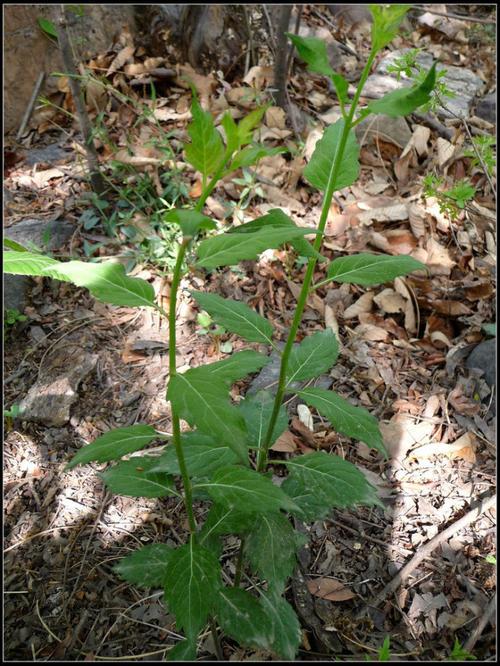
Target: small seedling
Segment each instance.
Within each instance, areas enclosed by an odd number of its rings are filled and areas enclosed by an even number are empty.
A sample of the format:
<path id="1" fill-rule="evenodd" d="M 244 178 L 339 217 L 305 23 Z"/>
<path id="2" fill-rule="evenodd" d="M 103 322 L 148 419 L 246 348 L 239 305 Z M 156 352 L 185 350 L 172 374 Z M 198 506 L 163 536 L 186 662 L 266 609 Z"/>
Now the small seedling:
<path id="1" fill-rule="evenodd" d="M 477 658 L 463 648 L 457 638 L 455 639 L 452 651 L 450 655 L 450 661 L 459 661 L 476 660 Z"/>
<path id="2" fill-rule="evenodd" d="M 16 309 L 6 309 L 4 315 L 4 327 L 14 326 L 16 323 L 21 322 L 27 321 L 28 317 L 20 312 Z"/>

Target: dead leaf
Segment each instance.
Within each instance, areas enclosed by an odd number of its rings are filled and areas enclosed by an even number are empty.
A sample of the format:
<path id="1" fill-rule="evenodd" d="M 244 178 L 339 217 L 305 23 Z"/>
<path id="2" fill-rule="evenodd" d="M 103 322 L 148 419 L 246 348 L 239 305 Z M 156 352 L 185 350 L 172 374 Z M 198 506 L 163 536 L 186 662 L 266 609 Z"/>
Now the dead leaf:
<path id="1" fill-rule="evenodd" d="M 332 329 L 337 339 L 340 349 L 342 344 L 339 333 L 339 325 L 335 315 L 334 311 L 329 305 L 325 305 L 325 316 L 324 314 L 325 322 L 325 326 Z"/>
<path id="2" fill-rule="evenodd" d="M 299 420 L 309 431 L 314 432 L 314 424 L 312 414 L 309 408 L 304 404 L 299 404 L 297 407 L 297 411 Z"/>
<path id="3" fill-rule="evenodd" d="M 274 71 L 272 66 L 266 66 L 256 65 L 251 67 L 243 80 L 244 83 L 259 90 L 265 87 L 274 81 Z"/>
<path id="4" fill-rule="evenodd" d="M 339 581 L 334 580 L 330 578 L 318 578 L 307 581 L 307 586 L 310 593 L 320 598 L 331 601 L 345 601 L 356 597 L 355 593 L 347 588 L 344 584 Z"/>
<path id="5" fill-rule="evenodd" d="M 460 384 L 459 384 L 448 394 L 448 401 L 459 414 L 465 416 L 473 416 L 479 413 L 481 407 L 480 403 L 475 401 L 464 394 L 464 387 Z"/>
<path id="6" fill-rule="evenodd" d="M 442 169 L 451 162 L 455 154 L 456 147 L 451 143 L 442 137 L 438 137 L 437 144 L 438 162 L 440 169 Z"/>
<path id="7" fill-rule="evenodd" d="M 389 336 L 387 330 L 377 326 L 370 324 L 366 323 L 362 323 L 355 328 L 354 331 L 356 335 L 365 340 L 374 341 L 387 341 Z"/>
<path id="8" fill-rule="evenodd" d="M 430 271 L 431 275 L 440 275 L 449 276 L 452 268 L 457 263 L 452 260 L 447 249 L 441 245 L 438 241 L 431 237 L 430 237 L 426 243 L 426 247 L 428 254 L 427 258 L 425 262 Z"/>
<path id="9" fill-rule="evenodd" d="M 452 459 L 457 458 L 461 458 L 474 463 L 476 459 L 475 453 L 476 437 L 471 431 L 463 435 L 453 443 L 439 443 L 435 442 L 431 444 L 420 446 L 412 450 L 408 457 L 410 458 L 421 459 L 429 458 L 435 455 L 445 455 Z"/>
<path id="10" fill-rule="evenodd" d="M 392 313 L 403 312 L 406 307 L 406 299 L 401 295 L 390 288 L 386 288 L 372 299 L 378 306 L 382 310 L 387 313 Z"/>
<path id="11" fill-rule="evenodd" d="M 410 292 L 405 282 L 402 278 L 398 277 L 394 279 L 394 289 L 406 299 L 405 314 L 405 329 L 410 333 L 415 334 L 417 331 L 417 318 L 414 303 Z"/>
<path id="12" fill-rule="evenodd" d="M 432 423 L 425 421 L 418 423 L 409 414 L 395 414 L 388 423 L 380 422 L 379 426 L 383 440 L 391 459 L 399 461 L 403 461 L 409 450 L 416 445 L 421 445 L 429 443 L 435 427 Z"/>
<path id="13" fill-rule="evenodd" d="M 120 69 L 133 55 L 135 51 L 135 47 L 133 45 L 129 45 L 120 50 L 116 57 L 112 61 L 106 73 L 106 76 L 109 76 Z"/>
<path id="14" fill-rule="evenodd" d="M 408 219 L 408 209 L 406 204 L 397 203 L 399 204 L 395 204 L 371 209 L 357 215 L 359 220 L 364 225 L 370 225 L 375 220 L 381 222 L 404 220 Z M 361 202 L 358 204 L 361 209 L 362 205 Z"/>
<path id="15" fill-rule="evenodd" d="M 346 309 L 343 314 L 343 319 L 350 319 L 359 316 L 360 313 L 369 312 L 372 308 L 372 303 L 374 299 L 374 293 L 370 291 L 364 294 L 355 302 Z"/>
<path id="16" fill-rule="evenodd" d="M 271 106 L 266 110 L 265 115 L 265 124 L 270 128 L 277 128 L 281 130 L 286 129 L 286 116 L 285 112 L 281 107 L 275 106 Z"/>
<path id="17" fill-rule="evenodd" d="M 270 449 L 274 451 L 292 453 L 297 450 L 297 445 L 295 436 L 287 429 L 274 443 L 270 448 Z"/>
<path id="18" fill-rule="evenodd" d="M 450 317 L 461 316 L 472 314 L 472 312 L 462 301 L 439 299 L 431 300 L 430 304 L 433 309 L 440 314 Z"/>
<path id="19" fill-rule="evenodd" d="M 408 208 L 409 212 L 409 219 L 410 225 L 412 232 L 417 239 L 425 235 L 425 211 L 422 206 L 415 203 L 411 203 Z"/>

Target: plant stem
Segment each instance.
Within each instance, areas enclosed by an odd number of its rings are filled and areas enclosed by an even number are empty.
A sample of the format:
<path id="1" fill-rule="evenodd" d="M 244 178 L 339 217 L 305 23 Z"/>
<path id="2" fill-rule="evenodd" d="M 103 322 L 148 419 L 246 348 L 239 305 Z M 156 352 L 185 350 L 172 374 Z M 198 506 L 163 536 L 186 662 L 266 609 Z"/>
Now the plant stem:
<path id="1" fill-rule="evenodd" d="M 184 258 L 189 243 L 189 239 L 183 239 L 179 249 L 172 280 L 170 296 L 169 315 L 169 375 L 170 379 L 176 376 L 177 372 L 176 367 L 176 316 L 177 294 L 181 277 L 181 271 Z M 173 405 L 171 404 L 173 439 L 184 488 L 184 500 L 188 518 L 190 531 L 193 535 L 196 530 L 196 523 L 193 510 L 192 487 L 186 465 L 181 442 L 180 419 Z"/>
<path id="2" fill-rule="evenodd" d="M 261 472 L 266 467 L 268 452 L 279 411 L 286 391 L 286 375 L 289 358 L 301 321 L 303 312 L 305 308 L 317 260 L 316 255 L 309 259 L 305 276 L 298 299 L 294 317 L 281 359 L 280 372 L 277 392 L 274 401 L 273 410 L 266 435 L 258 454 L 257 465 L 257 471 Z M 331 167 L 327 185 L 324 196 L 322 210 L 318 227 L 318 232 L 313 245 L 314 249 L 319 252 L 326 223 L 338 176 L 341 168 L 344 151 L 362 89 L 368 76 L 376 53 L 372 50 L 363 70 L 357 89 L 349 110 Z"/>
<path id="3" fill-rule="evenodd" d="M 206 201 L 215 187 L 217 183 L 221 177 L 224 171 L 226 164 L 231 157 L 232 151 L 226 151 L 221 162 L 221 163 L 206 187 L 204 189 L 195 207 L 195 211 L 201 212 Z"/>
<path id="4" fill-rule="evenodd" d="M 245 543 L 245 536 L 242 536 L 239 549 L 234 582 L 234 587 L 239 587 L 241 579 L 242 574 L 243 562 L 243 554 Z"/>

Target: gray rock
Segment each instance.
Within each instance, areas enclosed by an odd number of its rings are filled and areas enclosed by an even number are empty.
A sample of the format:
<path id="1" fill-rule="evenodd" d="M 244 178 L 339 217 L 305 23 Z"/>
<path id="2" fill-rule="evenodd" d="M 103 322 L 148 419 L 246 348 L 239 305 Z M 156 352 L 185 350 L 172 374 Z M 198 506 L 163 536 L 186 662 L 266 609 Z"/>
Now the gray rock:
<path id="1" fill-rule="evenodd" d="M 68 158 L 72 158 L 72 153 L 69 153 L 62 148 L 58 143 L 54 143 L 40 148 L 33 148 L 28 151 L 25 157 L 25 164 L 31 166 L 36 164 L 47 163 L 53 165 L 62 162 L 67 162 Z"/>
<path id="2" fill-rule="evenodd" d="M 4 310 L 16 310 L 22 313 L 26 305 L 26 295 L 30 281 L 28 276 L 4 274 L 4 294 L 3 306 Z"/>
<path id="3" fill-rule="evenodd" d="M 40 378 L 31 388 L 26 396 L 20 401 L 21 416 L 22 420 L 35 422 L 54 427 L 61 427 L 69 421 L 71 407 L 78 398 L 78 386 L 95 368 L 98 358 L 97 354 L 91 354 L 77 345 L 71 344 L 59 348 L 46 360 Z"/>
<path id="4" fill-rule="evenodd" d="M 475 111 L 475 115 L 493 124 L 496 124 L 497 112 L 497 101 L 495 93 L 490 93 L 480 99 L 476 105 Z"/>
<path id="5" fill-rule="evenodd" d="M 391 141 L 402 148 L 404 148 L 410 140 L 412 136 L 412 132 L 407 122 L 404 117 L 398 117 L 394 118 L 384 115 L 378 115 L 376 116 L 370 116 L 356 126 L 355 131 L 358 141 L 362 141 L 364 137 L 365 143 L 371 143 L 374 139 L 375 135 L 386 141 Z"/>
<path id="6" fill-rule="evenodd" d="M 476 346 L 468 357 L 465 363 L 465 366 L 470 369 L 477 369 L 482 371 L 485 380 L 490 387 L 496 384 L 496 339 L 489 339 L 480 343 Z"/>

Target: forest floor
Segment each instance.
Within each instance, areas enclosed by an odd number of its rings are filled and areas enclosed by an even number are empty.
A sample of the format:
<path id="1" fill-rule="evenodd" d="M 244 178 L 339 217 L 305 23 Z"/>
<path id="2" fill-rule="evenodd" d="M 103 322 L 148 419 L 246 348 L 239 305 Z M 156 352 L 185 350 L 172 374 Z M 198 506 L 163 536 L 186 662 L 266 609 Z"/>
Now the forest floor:
<path id="1" fill-rule="evenodd" d="M 337 392 L 377 416 L 389 455 L 388 462 L 365 445 L 334 432 L 318 415 L 289 404 L 290 426 L 273 447 L 274 458 L 320 450 L 335 453 L 358 465 L 378 488 L 384 507 L 340 510 L 306 528 L 310 538 L 286 594 L 300 616 L 304 636 L 297 660 L 376 660 L 385 636 L 390 636 L 392 659 L 448 661 L 456 639 L 479 660 L 495 660 L 496 528 L 494 505 L 496 405 L 493 386 L 464 363 L 472 348 L 487 338 L 483 326 L 495 321 L 496 220 L 493 181 L 464 154 L 468 129 L 452 117 L 432 124 L 411 117 L 405 126 L 367 127 L 361 136 L 361 176 L 356 184 L 336 194 L 322 251 L 328 258 L 363 251 L 411 254 L 428 265 L 429 276 L 407 278 L 368 289 L 349 285 L 320 287 L 308 302 L 299 336 L 331 326 L 340 338 L 341 352 L 328 380 Z M 180 636 L 158 590 L 140 590 L 118 579 L 112 565 L 139 545 L 161 542 L 175 546 L 184 542 L 187 532 L 186 516 L 176 498 L 152 500 L 109 495 L 97 474 L 106 466 L 95 464 L 64 471 L 65 465 L 79 448 L 111 428 L 143 422 L 170 433 L 170 411 L 164 395 L 168 374 L 166 321 L 145 310 L 106 306 L 66 282 L 33 279 L 22 311 L 26 319 L 4 327 L 4 406 L 18 405 L 31 391 L 43 396 L 51 382 L 63 381 L 79 367 L 67 416 L 50 394 L 33 419 L 6 418 L 4 454 L 4 525 L 5 659 L 35 661 L 163 660 Z M 111 189 L 106 199 L 90 196 L 76 125 L 67 119 L 73 102 L 63 79 L 57 101 L 64 112 L 47 105 L 33 117 L 30 133 L 6 153 L 4 226 L 7 237 L 26 219 L 69 224 L 70 233 L 52 252 L 61 258 L 119 256 L 133 274 L 149 280 L 166 306 L 168 302 L 168 273 L 173 257 L 173 230 L 159 231 L 162 209 L 200 196 L 199 178 L 182 160 L 181 141 L 186 139 L 191 93 L 181 75 L 190 75 L 205 107 L 217 118 L 229 107 L 238 119 L 266 99 L 273 71 L 264 58 L 228 83 L 221 74 L 203 75 L 179 65 L 174 81 L 156 80 L 156 99 L 152 99 L 147 73 L 166 65 L 138 49 L 124 60 L 127 42 L 85 64 L 96 74 L 108 71 L 108 88 L 97 87 L 87 99 L 100 156 Z M 224 180 L 207 202 L 207 213 L 224 225 L 239 224 L 279 206 L 300 225 L 315 227 L 322 202 L 301 175 L 324 125 L 335 120 L 336 99 L 322 78 L 307 74 L 297 62 L 290 79 L 293 124 L 278 107 L 269 108 L 258 140 L 288 149 L 285 153 L 263 159 L 253 171 Z M 204 335 L 187 289 L 198 288 L 247 302 L 268 318 L 285 341 L 304 270 L 304 261 L 289 249 L 265 252 L 258 261 L 200 276 L 189 274 L 182 280 L 178 319 L 178 368 L 188 368 L 224 358 L 244 345 L 235 335 Z M 450 35 L 414 22 L 394 48 L 423 47 L 444 63 L 470 69 L 490 87 L 495 78 L 495 59 L 486 36 Z M 451 183 L 468 176 L 477 193 L 455 220 L 440 211 L 435 199 L 422 196 L 422 177 L 433 170 Z M 369 45 L 366 26 L 357 26 L 355 39 L 346 23 L 333 33 L 358 56 L 341 52 L 341 71 L 355 83 Z M 306 5 L 302 22 L 314 31 L 331 29 L 321 5 Z M 273 658 L 223 640 L 224 658 L 233 661 Z M 199 641 L 200 660 L 215 660 L 213 639 L 208 631 Z M 494 135 L 495 126 L 470 114 L 468 131 Z M 231 394 L 235 401 L 245 394 L 249 382 L 237 382 Z M 238 539 L 226 539 L 224 560 L 238 549 Z M 409 562 L 416 566 L 399 580 L 398 575 Z M 195 511 L 202 518 L 207 508 L 200 502 Z M 478 48 L 486 54 L 478 65 Z"/>

